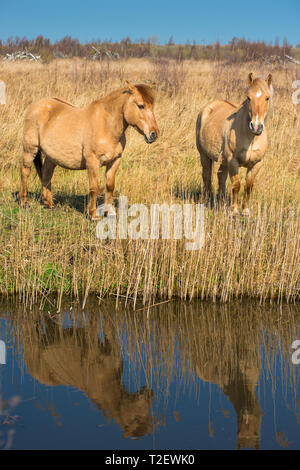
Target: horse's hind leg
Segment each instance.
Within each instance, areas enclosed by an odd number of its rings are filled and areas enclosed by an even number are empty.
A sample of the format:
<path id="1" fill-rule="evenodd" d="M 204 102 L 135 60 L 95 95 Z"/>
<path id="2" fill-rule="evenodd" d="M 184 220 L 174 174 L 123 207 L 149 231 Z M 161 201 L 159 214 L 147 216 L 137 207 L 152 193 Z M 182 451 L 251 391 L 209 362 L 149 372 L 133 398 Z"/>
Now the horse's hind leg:
<path id="1" fill-rule="evenodd" d="M 226 189 L 226 182 L 228 174 L 228 169 L 227 162 L 223 160 L 218 170 L 218 198 L 220 202 L 225 201 Z"/>
<path id="2" fill-rule="evenodd" d="M 42 176 L 42 165 L 41 154 L 39 146 L 39 139 L 38 130 L 35 124 L 36 123 L 32 123 L 31 119 L 25 119 L 24 126 L 23 149 L 23 157 L 20 165 L 21 185 L 19 195 L 19 199 L 22 206 L 28 206 L 27 191 L 27 181 L 31 171 L 32 165 L 34 163 L 38 174 L 41 180 Z"/>
<path id="3" fill-rule="evenodd" d="M 44 204 L 49 208 L 53 208 L 54 204 L 51 191 L 51 181 L 53 174 L 56 165 L 52 162 L 46 157 L 43 165 L 42 172 L 42 195 Z"/>
<path id="4" fill-rule="evenodd" d="M 31 171 L 32 165 L 35 159 L 39 152 L 37 145 L 36 147 L 24 149 L 23 159 L 22 160 L 20 166 L 21 182 L 21 186 L 20 191 L 18 195 L 22 207 L 28 206 L 27 189 L 27 181 Z"/>
<path id="5" fill-rule="evenodd" d="M 204 187 L 204 195 L 206 199 L 210 200 L 210 199 L 212 192 L 212 185 L 211 181 L 212 177 L 212 161 L 207 155 L 207 154 L 202 151 L 200 153 L 200 158 L 202 166 L 202 175 Z"/>

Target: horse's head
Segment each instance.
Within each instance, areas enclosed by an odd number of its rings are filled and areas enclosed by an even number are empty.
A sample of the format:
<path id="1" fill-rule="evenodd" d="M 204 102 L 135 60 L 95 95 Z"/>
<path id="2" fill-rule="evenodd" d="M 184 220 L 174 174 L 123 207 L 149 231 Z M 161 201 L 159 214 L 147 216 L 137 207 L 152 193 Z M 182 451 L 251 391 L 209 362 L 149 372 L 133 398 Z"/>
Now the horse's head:
<path id="1" fill-rule="evenodd" d="M 269 111 L 271 101 L 273 93 L 272 80 L 272 76 L 270 73 L 266 79 L 262 78 L 254 78 L 253 73 L 250 73 L 248 78 L 249 80 L 249 88 L 247 97 L 247 101 L 249 122 L 249 127 L 251 132 L 256 135 L 260 135 L 264 129 L 264 122 L 267 115 Z"/>
<path id="2" fill-rule="evenodd" d="M 128 88 L 125 89 L 124 93 L 128 93 L 129 95 L 124 107 L 124 117 L 126 122 L 137 129 L 145 138 L 146 142 L 150 144 L 156 140 L 159 134 L 159 130 L 156 121 L 153 110 L 154 100 L 154 93 L 151 87 L 144 85 L 134 85 L 127 81 Z"/>

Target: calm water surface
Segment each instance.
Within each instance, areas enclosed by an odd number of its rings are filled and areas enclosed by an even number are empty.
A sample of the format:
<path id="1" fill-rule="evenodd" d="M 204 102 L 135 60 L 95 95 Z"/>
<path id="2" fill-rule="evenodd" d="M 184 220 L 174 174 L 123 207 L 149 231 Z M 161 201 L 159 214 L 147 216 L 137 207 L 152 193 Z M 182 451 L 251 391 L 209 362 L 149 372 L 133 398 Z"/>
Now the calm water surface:
<path id="1" fill-rule="evenodd" d="M 228 449 L 244 448 L 279 449 L 300 449 L 300 391 L 299 386 L 300 366 L 292 363 L 292 343 L 299 338 L 300 307 L 264 307 L 252 304 L 213 305 L 205 303 L 170 303 L 151 308 L 148 317 L 146 309 L 135 312 L 121 305 L 116 309 L 113 303 L 98 303 L 90 301 L 83 312 L 77 306 L 66 303 L 62 313 L 58 315 L 51 305 L 45 306 L 43 311 L 25 309 L 21 306 L 0 305 L 0 448 L 5 449 Z"/>

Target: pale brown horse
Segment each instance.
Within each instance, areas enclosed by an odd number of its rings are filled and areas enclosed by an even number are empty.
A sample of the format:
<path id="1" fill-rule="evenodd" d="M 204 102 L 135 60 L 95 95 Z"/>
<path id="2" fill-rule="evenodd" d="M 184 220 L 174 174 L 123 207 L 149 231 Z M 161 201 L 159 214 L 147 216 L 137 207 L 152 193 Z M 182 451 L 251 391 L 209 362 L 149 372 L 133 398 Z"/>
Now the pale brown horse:
<path id="1" fill-rule="evenodd" d="M 91 103 L 84 109 L 78 108 L 57 98 L 45 98 L 29 106 L 26 111 L 25 115 L 23 145 L 24 151 L 23 159 L 21 163 L 21 188 L 19 196 L 22 205 L 27 205 L 27 181 L 33 162 L 42 183 L 42 193 L 44 204 L 50 208 L 54 207 L 51 191 L 51 181 L 55 167 L 58 165 L 67 169 L 76 170 L 88 169 L 90 191 L 89 206 L 89 214 L 92 219 L 96 219 L 96 198 L 100 191 L 98 180 L 98 172 L 99 166 L 106 165 L 106 187 L 104 203 L 108 214 L 114 213 L 113 204 L 113 195 L 115 180 L 115 173 L 119 166 L 122 154 L 126 143 L 125 132 L 128 126 L 132 126 L 145 137 L 146 142 L 150 144 L 157 139 L 159 131 L 153 111 L 154 95 L 152 88 L 146 85 L 134 85 L 127 81 L 127 86 Z M 42 154 L 46 156 L 42 164 Z"/>
<path id="2" fill-rule="evenodd" d="M 199 114 L 196 125 L 196 143 L 200 156 L 203 172 L 204 192 L 209 198 L 211 194 L 211 187 L 212 165 L 214 161 L 222 161 L 218 171 L 219 197 L 224 198 L 226 181 L 229 172 L 232 184 L 232 211 L 233 215 L 238 215 L 238 194 L 240 189 L 239 166 L 247 167 L 245 190 L 242 206 L 243 215 L 249 215 L 249 199 L 255 177 L 262 165 L 262 159 L 267 147 L 267 133 L 265 127 L 265 122 L 268 115 L 273 94 L 272 79 L 271 73 L 267 78 L 254 78 L 253 73 L 249 73 L 249 86 L 247 98 L 240 106 L 227 101 L 216 100 L 205 106 Z"/>

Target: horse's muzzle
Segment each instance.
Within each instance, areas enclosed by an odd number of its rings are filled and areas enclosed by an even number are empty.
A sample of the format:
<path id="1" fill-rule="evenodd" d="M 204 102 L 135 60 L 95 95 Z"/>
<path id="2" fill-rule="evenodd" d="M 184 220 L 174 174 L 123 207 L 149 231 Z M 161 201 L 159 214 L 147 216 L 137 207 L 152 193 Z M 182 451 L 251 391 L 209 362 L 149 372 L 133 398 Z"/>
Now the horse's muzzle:
<path id="1" fill-rule="evenodd" d="M 152 131 L 149 135 L 148 137 L 146 134 L 144 134 L 146 143 L 150 144 L 154 142 L 157 138 L 158 136 L 156 132 L 154 131 Z"/>
<path id="2" fill-rule="evenodd" d="M 254 125 L 252 121 L 251 120 L 249 126 L 252 133 L 256 135 L 261 135 L 264 129 L 264 124 L 262 123 L 258 125 Z"/>

